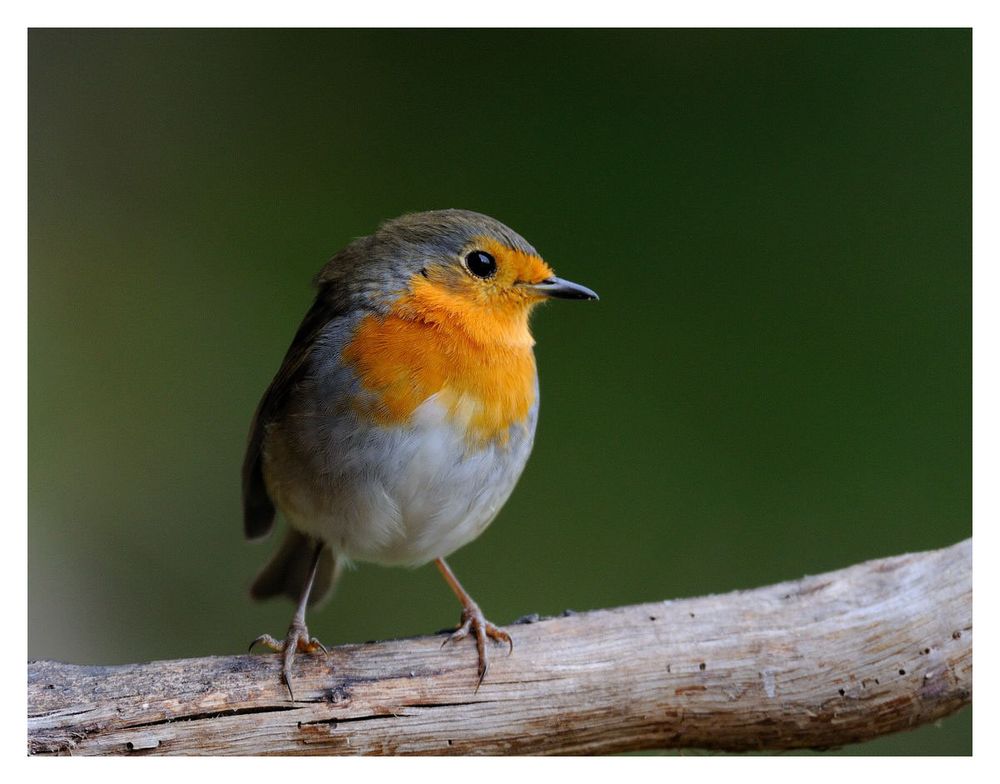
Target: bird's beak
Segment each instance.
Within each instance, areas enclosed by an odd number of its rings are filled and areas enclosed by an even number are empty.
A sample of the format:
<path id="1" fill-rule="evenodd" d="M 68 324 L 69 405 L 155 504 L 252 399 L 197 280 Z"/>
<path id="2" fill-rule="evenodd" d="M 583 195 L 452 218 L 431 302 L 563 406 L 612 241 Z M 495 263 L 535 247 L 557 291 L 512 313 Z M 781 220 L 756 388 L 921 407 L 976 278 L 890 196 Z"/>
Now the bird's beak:
<path id="1" fill-rule="evenodd" d="M 599 300 L 597 293 L 582 285 L 556 277 L 551 277 L 537 283 L 524 285 L 527 289 L 543 297 L 552 298 L 588 300 Z"/>

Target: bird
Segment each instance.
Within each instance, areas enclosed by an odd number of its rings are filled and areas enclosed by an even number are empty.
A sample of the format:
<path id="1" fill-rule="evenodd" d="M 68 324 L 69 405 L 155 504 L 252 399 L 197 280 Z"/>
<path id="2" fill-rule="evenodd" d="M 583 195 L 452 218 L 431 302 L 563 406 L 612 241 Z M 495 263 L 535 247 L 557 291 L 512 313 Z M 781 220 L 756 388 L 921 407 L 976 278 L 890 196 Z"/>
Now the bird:
<path id="1" fill-rule="evenodd" d="M 445 643 L 473 637 L 478 652 L 477 691 L 488 670 L 487 639 L 514 647 L 510 633 L 489 622 L 444 559 L 482 534 L 511 495 L 532 450 L 539 408 L 539 384 L 528 317 L 537 305 L 549 299 L 597 300 L 595 291 L 559 277 L 523 237 L 493 217 L 467 210 L 446 209 L 411 213 L 383 222 L 372 234 L 352 240 L 326 263 L 314 279 L 316 295 L 252 418 L 242 469 L 242 504 L 245 537 L 255 540 L 270 534 L 279 510 L 288 525 L 283 542 L 252 583 L 250 595 L 259 600 L 285 595 L 297 605 L 284 639 L 263 634 L 252 642 L 282 654 L 281 677 L 294 703 L 291 672 L 295 654 L 329 654 L 325 646 L 308 632 L 305 610 L 329 594 L 345 566 L 358 562 L 418 568 L 433 561 L 462 606 L 460 622 Z"/>

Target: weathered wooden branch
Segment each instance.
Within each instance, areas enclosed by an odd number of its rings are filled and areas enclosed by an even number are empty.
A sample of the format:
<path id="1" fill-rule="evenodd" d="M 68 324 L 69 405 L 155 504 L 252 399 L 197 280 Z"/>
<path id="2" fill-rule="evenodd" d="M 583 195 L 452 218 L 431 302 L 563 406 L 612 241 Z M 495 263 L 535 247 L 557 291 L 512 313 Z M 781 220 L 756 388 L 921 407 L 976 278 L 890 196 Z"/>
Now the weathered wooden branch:
<path id="1" fill-rule="evenodd" d="M 34 661 L 28 665 L 28 746 L 30 753 L 125 754 L 348 754 L 598 753 L 657 748 L 741 750 L 838 746 L 913 727 L 943 717 L 972 701 L 972 545 L 970 539 L 945 549 L 873 561 L 839 571 L 749 591 L 528 620 L 509 628 L 517 642 L 513 656 L 496 647 L 486 680 L 476 692 L 476 658 L 470 641 L 451 649 L 441 647 L 442 636 L 338 647 L 328 659 L 299 655 L 294 670 L 295 704 L 280 681 L 277 655 L 220 657 L 96 667 Z"/>

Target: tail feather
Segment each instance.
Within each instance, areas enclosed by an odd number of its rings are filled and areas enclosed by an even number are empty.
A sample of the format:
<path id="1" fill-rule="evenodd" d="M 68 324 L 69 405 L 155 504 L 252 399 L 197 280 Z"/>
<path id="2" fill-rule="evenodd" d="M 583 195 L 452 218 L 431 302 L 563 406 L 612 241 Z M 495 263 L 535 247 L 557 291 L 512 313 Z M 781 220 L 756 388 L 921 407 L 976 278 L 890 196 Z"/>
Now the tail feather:
<path id="1" fill-rule="evenodd" d="M 297 603 L 308 578 L 317 540 L 290 528 L 281 546 L 268 563 L 255 578 L 250 590 L 252 599 L 262 600 L 277 596 L 286 596 Z M 323 547 L 309 601 L 310 606 L 317 604 L 329 596 L 340 571 L 339 564 L 329 547 Z"/>

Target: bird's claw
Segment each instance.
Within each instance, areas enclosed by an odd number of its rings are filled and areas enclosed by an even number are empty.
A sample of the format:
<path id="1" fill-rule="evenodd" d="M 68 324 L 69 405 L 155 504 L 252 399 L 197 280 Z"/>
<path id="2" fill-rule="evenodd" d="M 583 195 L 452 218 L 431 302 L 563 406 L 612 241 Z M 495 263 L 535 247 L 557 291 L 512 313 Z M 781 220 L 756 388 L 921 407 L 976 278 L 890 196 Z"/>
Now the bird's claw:
<path id="1" fill-rule="evenodd" d="M 488 669 L 488 658 L 486 650 L 486 638 L 499 642 L 505 642 L 509 645 L 508 656 L 513 652 L 513 641 L 510 635 L 503 629 L 495 625 L 487 620 L 478 606 L 473 604 L 464 608 L 462 614 L 459 627 L 444 640 L 442 647 L 449 642 L 457 642 L 463 640 L 471 634 L 475 636 L 478 655 L 478 680 L 476 690 L 481 686 Z"/>
<path id="2" fill-rule="evenodd" d="M 280 641 L 268 634 L 261 635 L 250 644 L 249 651 L 258 645 L 263 645 L 271 650 L 282 654 L 282 668 L 281 677 L 288 690 L 291 701 L 295 701 L 294 695 L 291 684 L 291 665 L 297 652 L 312 654 L 321 651 L 329 658 L 329 650 L 316 638 L 309 635 L 308 630 L 304 624 L 293 621 L 284 640 Z"/>

